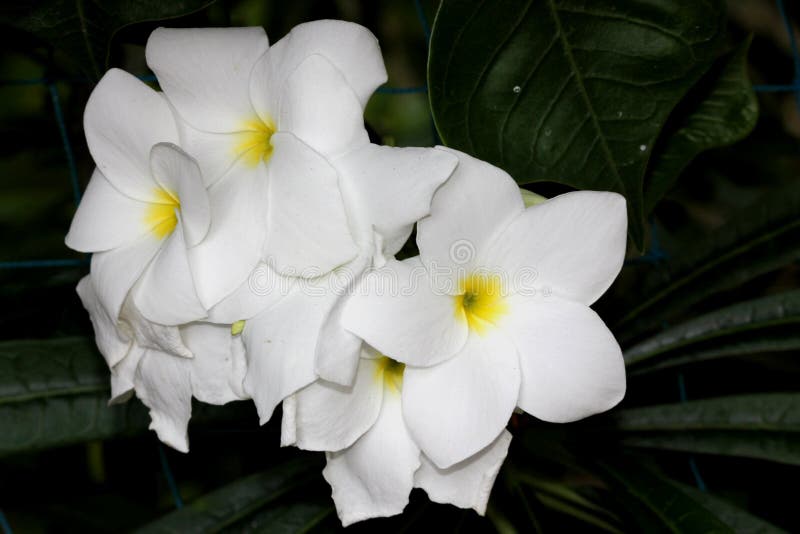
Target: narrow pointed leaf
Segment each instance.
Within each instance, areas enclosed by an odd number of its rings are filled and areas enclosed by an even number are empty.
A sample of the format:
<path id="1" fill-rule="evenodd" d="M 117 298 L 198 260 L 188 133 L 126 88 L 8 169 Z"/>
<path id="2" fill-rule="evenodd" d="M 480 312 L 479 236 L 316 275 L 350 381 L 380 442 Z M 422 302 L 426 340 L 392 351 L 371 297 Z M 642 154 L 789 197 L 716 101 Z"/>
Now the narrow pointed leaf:
<path id="1" fill-rule="evenodd" d="M 610 323 L 622 343 L 637 338 L 642 334 L 660 327 L 694 305 L 712 296 L 739 286 L 756 277 L 775 270 L 800 258 L 800 192 L 800 188 L 793 185 L 774 189 L 746 208 L 732 215 L 729 223 L 706 237 L 685 242 L 678 254 L 668 250 L 669 260 L 651 268 L 641 282 L 628 290 L 628 294 L 635 295 L 637 300 L 626 304 L 618 303 L 618 308 L 626 311 L 619 319 Z"/>
<path id="2" fill-rule="evenodd" d="M 740 333 L 773 327 L 777 325 L 800 323 L 800 290 L 743 302 L 709 313 L 666 330 L 626 350 L 624 355 L 627 366 L 640 364 L 665 353 L 694 344 Z"/>
<path id="3" fill-rule="evenodd" d="M 218 532 L 247 520 L 257 514 L 267 513 L 269 506 L 290 491 L 299 487 L 311 480 L 314 474 L 322 470 L 319 462 L 303 458 L 294 460 L 265 471 L 243 478 L 206 495 L 185 506 L 138 530 L 139 534 L 151 533 Z M 290 511 L 282 507 L 271 515 L 261 515 L 260 524 L 267 531 L 273 532 L 268 527 L 271 517 L 274 525 L 282 525 L 276 532 L 298 532 L 291 525 L 302 525 L 304 521 L 319 522 L 320 510 L 313 508 L 294 507 L 294 512 L 307 514 L 305 519 L 285 516 Z"/>

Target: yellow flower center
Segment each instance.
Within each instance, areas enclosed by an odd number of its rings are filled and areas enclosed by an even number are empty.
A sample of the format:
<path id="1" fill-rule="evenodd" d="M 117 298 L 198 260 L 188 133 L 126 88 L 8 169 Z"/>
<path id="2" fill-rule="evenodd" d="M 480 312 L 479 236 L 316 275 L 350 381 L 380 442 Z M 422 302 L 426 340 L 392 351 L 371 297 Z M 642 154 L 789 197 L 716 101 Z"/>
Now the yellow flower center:
<path id="1" fill-rule="evenodd" d="M 180 201 L 176 193 L 162 188 L 155 188 L 153 192 L 155 198 L 150 203 L 145 214 L 145 223 L 160 240 L 171 234 L 177 224 L 178 220 L 176 210 L 180 210 Z"/>
<path id="2" fill-rule="evenodd" d="M 484 273 L 468 275 L 459 282 L 459 293 L 454 297 L 456 317 L 460 320 L 466 321 L 470 329 L 481 335 L 494 325 L 499 318 L 507 312 L 508 307 L 503 295 L 502 279 L 498 276 Z"/>
<path id="3" fill-rule="evenodd" d="M 380 382 L 392 392 L 399 393 L 402 387 L 402 383 L 405 364 L 396 361 L 386 356 L 382 356 L 377 359 L 377 368 L 375 374 L 375 380 Z"/>
<path id="4" fill-rule="evenodd" d="M 277 129 L 271 120 L 264 121 L 257 117 L 242 122 L 242 130 L 234 134 L 236 139 L 233 150 L 236 157 L 241 157 L 244 162 L 249 166 L 254 167 L 261 162 L 267 162 L 271 156 L 273 151 L 273 147 L 271 143 L 271 138 Z"/>

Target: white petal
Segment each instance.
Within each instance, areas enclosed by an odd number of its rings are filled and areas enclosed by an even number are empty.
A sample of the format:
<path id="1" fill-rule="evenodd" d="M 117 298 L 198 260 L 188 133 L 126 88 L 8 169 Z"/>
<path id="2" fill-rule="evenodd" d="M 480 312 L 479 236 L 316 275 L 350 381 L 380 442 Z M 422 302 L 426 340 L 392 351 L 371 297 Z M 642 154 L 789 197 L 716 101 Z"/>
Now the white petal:
<path id="1" fill-rule="evenodd" d="M 191 413 L 191 402 L 192 396 L 189 360 L 180 358 L 154 350 L 149 350 L 143 355 L 136 374 L 136 394 L 149 409 L 151 418 L 150 430 L 155 430 L 160 440 L 171 447 L 182 452 L 188 452 L 188 439 L 187 428 Z"/>
<path id="2" fill-rule="evenodd" d="M 266 228 L 266 210 L 268 199 L 268 188 L 266 170 L 262 164 L 252 168 L 244 164 L 237 163 L 226 176 L 209 190 L 211 209 L 211 223 L 208 233 L 203 241 L 188 252 L 198 295 L 204 307 L 208 309 L 241 286 L 260 261 Z"/>
<path id="3" fill-rule="evenodd" d="M 342 320 L 342 314 L 347 301 L 347 297 L 343 297 L 338 300 L 323 324 L 316 348 L 316 373 L 323 379 L 344 386 L 352 385 L 355 378 L 362 346 L 362 340 L 343 327 Z"/>
<path id="4" fill-rule="evenodd" d="M 455 299 L 451 296 L 439 293 L 431 286 L 426 270 L 416 258 L 411 261 L 401 262 L 389 260 L 384 267 L 367 272 L 345 306 L 342 319 L 343 326 L 389 357 L 411 365 L 430 366 L 450 358 L 464 346 L 468 333 L 467 323 L 458 319 Z"/>
<path id="5" fill-rule="evenodd" d="M 120 321 L 128 325 L 133 333 L 136 344 L 142 347 L 189 359 L 193 358 L 191 351 L 185 346 L 178 327 L 164 325 L 147 320 L 136 307 L 133 300 L 129 298 L 125 302 L 120 315 Z"/>
<path id="6" fill-rule="evenodd" d="M 331 292 L 319 294 L 310 291 L 305 286 L 294 291 L 278 303 L 247 322 L 242 333 L 246 349 L 248 368 L 244 384 L 246 393 L 254 399 L 262 425 L 270 419 L 275 408 L 284 398 L 316 380 L 314 369 L 316 344 L 321 325 L 338 296 Z"/>
<path id="7" fill-rule="evenodd" d="M 235 150 L 238 138 L 236 133 L 224 133 L 206 132 L 194 128 L 178 117 L 177 124 L 181 142 L 180 146 L 197 161 L 202 173 L 204 183 L 208 188 L 218 182 L 232 167 L 241 154 Z"/>
<path id="8" fill-rule="evenodd" d="M 350 183 L 356 197 L 348 203 L 349 212 L 358 211 L 357 217 L 359 224 L 376 230 L 387 242 L 406 241 L 411 224 L 429 214 L 433 193 L 452 173 L 458 162 L 455 156 L 441 150 L 425 148 L 399 148 L 368 144 L 335 160 L 334 164 L 344 180 Z"/>
<path id="9" fill-rule="evenodd" d="M 360 145 L 368 143 L 368 138 L 364 124 L 362 108 L 356 96 L 339 71 L 326 59 L 319 55 L 312 55 L 307 58 L 289 75 L 281 89 L 278 119 L 278 131 L 292 133 L 315 150 L 328 157 L 344 153 Z"/>
<path id="10" fill-rule="evenodd" d="M 494 442 L 475 455 L 447 469 L 439 469 L 422 454 L 421 465 L 415 476 L 415 486 L 425 490 L 430 500 L 443 504 L 450 504 L 463 508 L 473 508 L 480 516 L 484 514 L 493 485 L 506 456 L 512 435 L 505 429 Z"/>
<path id="11" fill-rule="evenodd" d="M 219 405 L 247 398 L 243 390 L 243 383 L 246 364 L 240 336 L 231 336 L 231 325 L 218 325 L 206 323 L 192 323 L 181 328 L 181 335 L 194 357 L 191 361 L 191 379 L 193 395 L 202 402 Z"/>
<path id="12" fill-rule="evenodd" d="M 176 193 L 180 204 L 181 221 L 187 245 L 191 247 L 197 245 L 205 236 L 208 230 L 210 222 L 210 207 L 208 197 L 198 165 L 195 161 L 176 145 L 162 143 L 154 146 L 151 151 L 151 168 L 153 177 L 169 192 Z"/>
<path id="13" fill-rule="evenodd" d="M 146 350 L 135 343 L 133 343 L 128 354 L 111 369 L 111 397 L 108 403 L 109 405 L 120 404 L 128 401 L 134 393 L 136 372 L 142 357 Z"/>
<path id="14" fill-rule="evenodd" d="M 148 204 L 125 196 L 112 186 L 99 170 L 95 170 L 82 197 L 65 240 L 68 247 L 83 252 L 95 252 L 108 250 L 129 244 L 150 230 L 144 222 Z"/>
<path id="15" fill-rule="evenodd" d="M 131 348 L 132 338 L 118 327 L 116 319 L 111 317 L 101 304 L 94 290 L 90 277 L 87 275 L 79 281 L 76 290 L 83 305 L 89 314 L 95 335 L 95 340 L 99 350 L 110 368 L 116 365 L 127 355 Z"/>
<path id="16" fill-rule="evenodd" d="M 217 323 L 231 323 L 241 320 L 247 320 L 267 309 L 278 302 L 290 293 L 297 286 L 297 279 L 280 275 L 266 263 L 260 263 L 237 289 L 215 305 L 208 313 L 208 320 Z"/>
<path id="17" fill-rule="evenodd" d="M 339 452 L 327 454 L 328 462 L 322 474 L 332 487 L 334 500 L 339 518 L 344 526 L 370 518 L 391 516 L 401 513 L 407 504 L 409 494 L 413 486 L 414 473 L 420 465 L 419 449 L 411 438 L 403 422 L 400 399 L 395 391 L 386 387 L 380 414 L 374 426 L 349 448 Z"/>
<path id="18" fill-rule="evenodd" d="M 206 311 L 198 298 L 188 261 L 187 248 L 184 240 L 182 220 L 180 221 L 152 262 L 145 271 L 136 285 L 132 294 L 135 304 L 144 317 L 151 321 L 166 325 L 179 325 L 206 317 Z"/>
<path id="19" fill-rule="evenodd" d="M 350 231 L 336 171 L 320 155 L 291 135 L 278 133 L 272 136 L 274 152 L 268 165 L 270 176 L 270 200 L 267 215 L 269 220 L 265 254 L 267 262 L 281 274 L 310 278 L 322 275 L 354 258 L 358 252 Z"/>
<path id="20" fill-rule="evenodd" d="M 515 407 L 519 392 L 520 377 L 519 360 L 515 347 L 500 332 L 494 331 L 481 336 L 472 333 L 464 347 L 455 357 L 434 367 L 422 368 L 408 366 L 405 370 L 402 394 L 404 417 L 412 436 L 425 454 L 440 468 L 447 468 L 473 455 L 494 441 L 504 429 Z"/>
<path id="21" fill-rule="evenodd" d="M 486 257 L 513 278 L 528 269 L 534 276 L 531 286 L 517 289 L 539 291 L 589 305 L 596 301 L 609 287 L 621 269 L 624 260 L 627 235 L 627 216 L 624 196 L 615 193 L 586 191 L 579 191 L 564 194 L 529 208 L 500 234 L 486 252 Z"/>
<path id="22" fill-rule="evenodd" d="M 384 388 L 383 375 L 377 362 L 370 359 L 361 359 L 353 386 L 343 386 L 320 380 L 299 391 L 294 395 L 295 403 L 296 446 L 304 450 L 337 451 L 349 447 L 369 429 L 373 426 L 380 412 Z"/>
<path id="23" fill-rule="evenodd" d="M 146 47 L 146 56 L 149 67 L 156 73 L 160 85 L 183 119 L 196 128 L 211 132 L 230 132 L 240 130 L 243 122 L 253 118 L 256 114 L 249 100 L 249 76 L 255 62 L 268 49 L 268 40 L 262 27 L 247 28 L 157 29 L 151 34 Z"/>
<path id="24" fill-rule="evenodd" d="M 150 176 L 149 157 L 151 147 L 160 142 L 178 142 L 178 135 L 171 109 L 162 96 L 135 77 L 119 69 L 111 69 L 103 77 L 93 91 L 87 103 L 84 115 L 84 126 L 88 147 L 98 168 L 115 188 L 132 198 L 144 201 L 152 200 L 156 184 Z"/>
<path id="25" fill-rule="evenodd" d="M 96 294 L 110 316 L 115 319 L 119 316 L 122 305 L 130 290 L 161 247 L 161 240 L 149 232 L 132 243 L 118 248 L 93 254 L 91 261 L 91 278 Z"/>
<path id="26" fill-rule="evenodd" d="M 443 279 L 449 278 L 455 281 L 475 269 L 478 257 L 492 240 L 494 236 L 523 211 L 524 205 L 517 185 L 507 173 L 489 164 L 457 151 L 441 148 L 436 148 L 459 156 L 458 166 L 452 176 L 434 195 L 429 215 L 418 223 L 417 240 L 421 259 L 432 273 L 440 273 Z"/>
<path id="27" fill-rule="evenodd" d="M 357 96 L 363 108 L 376 88 L 387 81 L 387 76 L 377 39 L 370 31 L 360 25 L 338 20 L 322 20 L 305 23 L 295 26 L 288 35 L 277 42 L 269 51 L 278 71 L 290 72 L 306 58 L 314 54 L 322 55 L 340 71 Z"/>
<path id="28" fill-rule="evenodd" d="M 520 408 L 540 419 L 551 422 L 571 422 L 612 408 L 623 398 L 626 388 L 624 364 L 620 348 L 611 332 L 593 310 L 584 305 L 552 298 L 516 298 L 508 315 L 501 324 L 516 345 L 520 355 L 522 379 L 518 404 Z"/>

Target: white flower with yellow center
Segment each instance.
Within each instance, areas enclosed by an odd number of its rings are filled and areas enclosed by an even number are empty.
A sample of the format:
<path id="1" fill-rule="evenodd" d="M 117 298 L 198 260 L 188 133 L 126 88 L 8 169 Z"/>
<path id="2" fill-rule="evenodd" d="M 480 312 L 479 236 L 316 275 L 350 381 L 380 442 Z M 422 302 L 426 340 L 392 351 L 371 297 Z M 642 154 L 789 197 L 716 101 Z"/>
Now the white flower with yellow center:
<path id="1" fill-rule="evenodd" d="M 369 143 L 363 121 L 363 109 L 374 89 L 387 80 L 377 40 L 367 29 L 351 23 L 327 20 L 301 24 L 271 48 L 262 28 L 190 29 L 158 29 L 151 35 L 146 48 L 147 61 L 179 119 L 181 146 L 198 160 L 210 192 L 212 221 L 207 239 L 191 252 L 202 303 L 209 308 L 237 289 L 262 259 L 280 274 L 295 276 L 319 276 L 354 259 L 359 254 L 348 221 L 337 172 L 328 161 L 350 153 Z"/>
<path id="2" fill-rule="evenodd" d="M 175 329 L 181 343 L 185 343 L 192 357 L 180 357 L 151 346 L 134 324 L 142 325 L 145 320 L 137 315 L 137 310 L 126 302 L 119 320 L 110 316 L 96 294 L 90 275 L 79 281 L 77 292 L 93 323 L 97 345 L 111 371 L 111 404 L 125 402 L 135 393 L 149 409 L 152 421 L 150 427 L 164 443 L 182 452 L 188 452 L 187 426 L 191 415 L 192 397 L 210 404 L 221 404 L 247 398 L 241 387 L 245 371 L 244 347 L 239 336 L 233 334 L 231 326 L 197 322 L 183 325 Z"/>
<path id="3" fill-rule="evenodd" d="M 424 455 L 405 424 L 400 394 L 404 389 L 404 365 L 366 348 L 361 354 L 353 384 L 347 388 L 321 380 L 308 386 L 284 402 L 282 445 L 294 444 L 303 449 L 327 451 L 327 466 L 322 473 L 333 489 L 333 497 L 340 519 L 344 525 L 375 517 L 391 516 L 402 512 L 409 500 L 409 494 L 415 486 L 424 489 L 431 500 L 441 503 L 450 503 L 463 508 L 472 508 L 483 515 L 495 479 L 508 450 L 511 435 L 505 431 L 483 450 L 448 469 L 439 469 Z"/>
<path id="4" fill-rule="evenodd" d="M 263 263 L 241 287 L 210 310 L 210 319 L 227 323 L 247 318 L 247 324 L 242 334 L 247 347 L 248 369 L 244 387 L 255 401 L 262 424 L 269 420 L 276 406 L 286 397 L 320 377 L 347 386 L 352 384 L 361 349 L 361 340 L 342 328 L 340 318 L 344 297 L 369 266 L 383 261 L 384 255 L 393 256 L 409 237 L 415 221 L 428 214 L 433 193 L 451 174 L 457 163 L 457 157 L 442 150 L 427 148 L 393 148 L 368 144 L 332 161 L 340 177 L 340 185 L 349 222 L 359 252 L 356 258 L 328 273 L 311 280 L 284 277 Z"/>
<path id="5" fill-rule="evenodd" d="M 607 290 L 622 266 L 626 242 L 626 213 L 624 197 L 613 193 L 583 191 L 565 194 L 526 209 L 516 184 L 504 171 L 456 151 L 460 165 L 432 200 L 431 215 L 418 223 L 419 257 L 404 262 L 390 261 L 386 267 L 368 275 L 344 308 L 343 325 L 380 351 L 406 364 L 402 394 L 402 413 L 410 433 L 423 452 L 440 468 L 449 468 L 492 443 L 499 436 L 516 406 L 545 421 L 569 422 L 607 410 L 619 402 L 625 391 L 625 371 L 620 349 L 609 329 L 589 306 Z"/>
<path id="6" fill-rule="evenodd" d="M 164 325 L 177 325 L 206 317 L 206 311 L 198 298 L 187 251 L 203 239 L 209 227 L 209 202 L 199 169 L 195 161 L 172 143 L 178 140 L 172 112 L 163 97 L 129 74 L 114 68 L 106 74 L 92 93 L 85 110 L 85 130 L 89 149 L 97 166 L 70 227 L 65 243 L 75 250 L 94 253 L 91 262 L 92 282 L 95 292 L 111 318 L 118 318 L 124 301 L 130 295 L 134 305 L 147 320 Z"/>

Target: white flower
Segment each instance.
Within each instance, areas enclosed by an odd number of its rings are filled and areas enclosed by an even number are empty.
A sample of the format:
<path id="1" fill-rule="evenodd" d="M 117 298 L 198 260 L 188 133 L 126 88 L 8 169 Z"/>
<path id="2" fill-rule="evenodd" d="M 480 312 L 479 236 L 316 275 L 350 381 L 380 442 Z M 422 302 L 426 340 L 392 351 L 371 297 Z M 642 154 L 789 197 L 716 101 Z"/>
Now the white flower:
<path id="1" fill-rule="evenodd" d="M 447 469 L 439 469 L 426 458 L 409 432 L 403 418 L 400 396 L 403 385 L 404 365 L 367 349 L 362 352 L 353 386 L 345 387 L 322 381 L 310 385 L 285 401 L 282 438 L 282 445 L 295 444 L 303 449 L 327 451 L 327 466 L 322 473 L 331 486 L 338 514 L 344 526 L 364 519 L 399 514 L 405 508 L 412 488 L 419 487 L 425 490 L 432 501 L 474 509 L 480 514 L 484 513 L 491 489 L 508 450 L 511 436 L 506 430 L 491 444 L 473 456 Z"/>
<path id="2" fill-rule="evenodd" d="M 425 455 L 441 468 L 449 468 L 487 446 L 502 432 L 515 406 L 541 419 L 553 422 L 568 422 L 610 409 L 625 393 L 625 372 L 619 345 L 600 318 L 588 307 L 609 287 L 622 266 L 626 241 L 626 214 L 624 198 L 611 192 L 570 192 L 525 210 L 517 185 L 505 172 L 456 151 L 460 164 L 451 178 L 434 196 L 430 216 L 418 223 L 419 258 L 404 262 L 392 261 L 365 280 L 344 308 L 343 325 L 381 352 L 406 364 L 402 394 L 402 411 L 408 430 Z M 399 291 L 384 290 L 393 280 Z"/>
<path id="3" fill-rule="evenodd" d="M 169 107 L 160 95 L 132 76 L 120 70 L 111 70 L 105 75 L 91 95 L 85 111 L 85 130 L 90 151 L 97 165 L 66 237 L 66 244 L 75 250 L 94 253 L 91 262 L 92 282 L 95 291 L 109 315 L 116 319 L 129 292 L 135 305 L 148 320 L 165 325 L 177 325 L 205 317 L 207 312 L 198 299 L 186 249 L 203 240 L 209 226 L 209 203 L 197 163 L 171 142 L 177 141 L 176 128 Z"/>
<path id="4" fill-rule="evenodd" d="M 344 155 L 369 143 L 363 121 L 363 109 L 373 90 L 387 79 L 376 38 L 368 31 L 355 24 L 338 21 L 318 21 L 298 26 L 271 48 L 262 28 L 194 29 L 158 29 L 151 35 L 146 48 L 147 61 L 179 118 L 181 145 L 199 161 L 211 197 L 212 223 L 207 239 L 191 252 L 201 300 L 208 308 L 235 290 L 262 259 L 283 275 L 303 276 L 310 267 L 319 275 L 356 258 L 358 249 L 348 223 L 337 173 L 326 159 Z"/>
<path id="5" fill-rule="evenodd" d="M 174 329 L 177 336 L 176 343 L 185 344 L 188 357 L 177 356 L 151 346 L 146 337 L 147 323 L 127 301 L 119 320 L 111 317 L 99 300 L 89 275 L 79 282 L 77 291 L 92 320 L 97 344 L 111 370 L 111 404 L 127 401 L 134 392 L 149 409 L 152 421 L 150 426 L 164 443 L 182 452 L 188 452 L 187 426 L 191 415 L 191 401 L 193 396 L 201 401 L 212 404 L 221 404 L 247 398 L 241 386 L 245 371 L 244 349 L 240 337 L 231 335 L 231 326 L 196 322 Z M 150 328 L 164 329 L 163 325 L 149 324 Z"/>
<path id="6" fill-rule="evenodd" d="M 332 162 L 338 173 L 348 219 L 359 253 L 355 259 L 329 273 L 311 280 L 284 277 L 265 264 L 260 265 L 243 285 L 209 312 L 213 321 L 231 322 L 247 318 L 247 326 L 242 334 L 247 348 L 248 370 L 244 388 L 255 401 L 262 424 L 269 420 L 276 406 L 285 398 L 320 377 L 332 382 L 349 386 L 355 377 L 362 341 L 342 328 L 340 318 L 344 295 L 350 292 L 365 270 L 375 262 L 382 263 L 384 255 L 394 255 L 408 238 L 415 221 L 427 214 L 434 191 L 450 176 L 458 160 L 453 155 L 439 149 L 382 147 L 368 144 Z"/>

